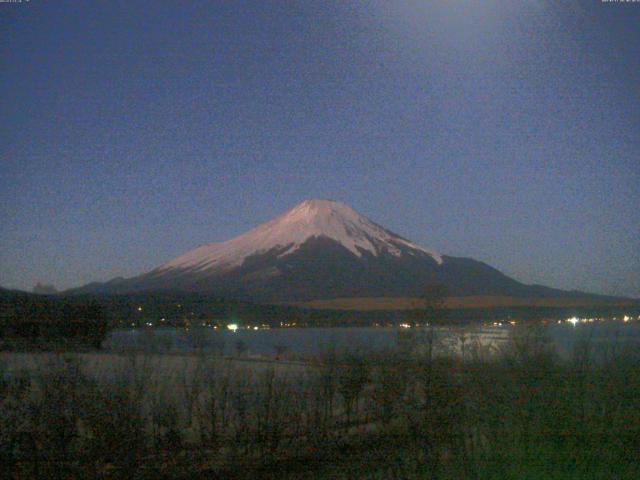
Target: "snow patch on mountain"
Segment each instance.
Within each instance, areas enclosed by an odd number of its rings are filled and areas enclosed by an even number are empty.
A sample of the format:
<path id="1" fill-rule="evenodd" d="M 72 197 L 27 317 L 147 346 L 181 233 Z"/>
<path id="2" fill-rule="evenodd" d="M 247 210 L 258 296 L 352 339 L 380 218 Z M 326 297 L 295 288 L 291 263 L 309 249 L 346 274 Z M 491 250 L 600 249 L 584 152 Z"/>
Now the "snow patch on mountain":
<path id="1" fill-rule="evenodd" d="M 350 207 L 342 203 L 326 200 L 307 200 L 280 216 L 251 230 L 244 234 L 225 242 L 208 244 L 200 247 L 159 267 L 158 271 L 177 268 L 182 269 L 200 270 L 217 269 L 224 270 L 233 268 L 242 264 L 245 258 L 255 254 L 265 253 L 274 249 L 284 249 L 280 257 L 293 253 L 306 241 L 314 237 L 329 237 L 360 258 L 365 250 L 375 256 L 385 252 L 395 256 L 400 256 L 404 253 L 415 255 L 418 251 L 432 257 L 438 264 L 442 264 L 442 257 L 437 253 L 419 246 L 392 233 L 361 215 Z"/>

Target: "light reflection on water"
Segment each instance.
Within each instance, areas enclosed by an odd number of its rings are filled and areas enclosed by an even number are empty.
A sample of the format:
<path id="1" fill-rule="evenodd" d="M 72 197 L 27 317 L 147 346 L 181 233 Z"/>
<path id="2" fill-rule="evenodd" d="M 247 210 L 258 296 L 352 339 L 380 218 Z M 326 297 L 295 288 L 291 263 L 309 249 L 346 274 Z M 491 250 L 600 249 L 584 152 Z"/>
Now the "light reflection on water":
<path id="1" fill-rule="evenodd" d="M 188 330 L 168 328 L 115 330 L 104 343 L 105 349 L 137 349 L 161 352 L 186 353 L 201 351 L 230 355 L 271 356 L 277 355 L 314 356 L 333 350 L 340 351 L 351 350 L 380 351 L 398 348 L 408 338 L 415 337 L 417 343 L 423 342 L 428 329 L 413 329 L 361 327 L 357 328 L 289 328 L 258 330 L 240 329 L 234 331 L 205 328 Z M 569 356 L 576 345 L 582 342 L 588 342 L 593 352 L 633 345 L 640 348 L 640 322 L 623 323 L 610 321 L 593 324 L 574 325 L 569 324 L 551 325 L 542 330 L 560 356 Z M 439 328 L 435 330 L 441 351 L 460 352 L 463 340 L 468 352 L 472 347 L 486 352 L 499 349 L 508 343 L 510 333 L 521 327 L 501 326 L 495 327 Z"/>

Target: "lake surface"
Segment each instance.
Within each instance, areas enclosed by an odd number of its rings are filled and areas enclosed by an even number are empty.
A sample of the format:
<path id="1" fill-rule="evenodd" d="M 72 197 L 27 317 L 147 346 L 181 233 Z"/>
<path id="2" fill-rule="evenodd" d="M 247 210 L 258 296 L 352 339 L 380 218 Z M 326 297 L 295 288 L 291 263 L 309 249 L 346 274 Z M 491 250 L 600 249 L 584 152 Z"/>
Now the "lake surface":
<path id="1" fill-rule="evenodd" d="M 413 336 L 418 345 L 428 329 L 378 328 L 361 328 L 287 328 L 254 330 L 240 329 L 236 331 L 208 328 L 193 329 L 189 331 L 174 328 L 136 329 L 118 330 L 111 332 L 104 344 L 105 349 L 130 349 L 174 353 L 187 353 L 201 351 L 230 355 L 309 357 L 332 351 L 379 351 L 395 349 Z M 588 341 L 595 353 L 614 348 L 619 349 L 629 347 L 640 348 L 640 322 L 607 321 L 574 325 L 567 323 L 550 325 L 540 330 L 561 356 L 569 356 L 578 343 Z M 468 352 L 475 348 L 485 352 L 498 350 L 508 342 L 511 335 L 520 327 L 506 326 L 462 328 L 438 328 L 435 334 L 441 351 L 458 354 L 464 349 Z"/>

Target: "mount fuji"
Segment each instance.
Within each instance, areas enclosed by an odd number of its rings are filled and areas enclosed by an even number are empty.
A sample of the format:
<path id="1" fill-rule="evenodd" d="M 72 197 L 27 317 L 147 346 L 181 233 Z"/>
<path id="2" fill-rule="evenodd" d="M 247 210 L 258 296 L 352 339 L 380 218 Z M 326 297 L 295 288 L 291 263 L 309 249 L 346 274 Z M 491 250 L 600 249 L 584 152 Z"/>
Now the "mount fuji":
<path id="1" fill-rule="evenodd" d="M 228 241 L 201 246 L 146 273 L 129 279 L 116 279 L 106 283 L 95 283 L 80 288 L 75 292 L 116 293 L 131 293 L 147 291 L 172 291 L 203 292 L 231 298 L 261 302 L 301 302 L 325 299 L 365 297 L 416 297 L 421 295 L 426 284 L 443 284 L 451 296 L 498 295 L 516 297 L 561 297 L 581 295 L 577 292 L 569 292 L 536 285 L 526 285 L 511 278 L 485 263 L 468 258 L 446 256 L 418 245 L 380 226 L 343 203 L 326 200 L 307 200 L 278 217 Z"/>

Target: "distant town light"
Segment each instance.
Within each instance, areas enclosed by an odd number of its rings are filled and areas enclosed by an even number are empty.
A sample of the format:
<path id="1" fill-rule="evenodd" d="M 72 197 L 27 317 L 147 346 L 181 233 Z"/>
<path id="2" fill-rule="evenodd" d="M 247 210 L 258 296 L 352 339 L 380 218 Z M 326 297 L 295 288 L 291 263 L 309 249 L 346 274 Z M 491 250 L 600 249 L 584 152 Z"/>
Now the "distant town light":
<path id="1" fill-rule="evenodd" d="M 399 325 L 401 328 L 410 328 L 410 325 L 406 323 L 403 323 Z"/>
<path id="2" fill-rule="evenodd" d="M 232 332 L 236 332 L 238 328 L 238 325 L 236 324 L 228 324 L 227 326 L 228 330 L 231 330 Z"/>
<path id="3" fill-rule="evenodd" d="M 624 323 L 625 322 L 628 322 L 630 319 L 631 318 L 627 315 L 626 314 L 623 318 Z"/>
<path id="4" fill-rule="evenodd" d="M 253 327 L 254 330 L 258 330 L 260 328 L 256 326 Z"/>
<path id="5" fill-rule="evenodd" d="M 137 310 L 140 312 L 143 310 L 142 306 L 138 306 Z"/>
<path id="6" fill-rule="evenodd" d="M 580 320 L 576 317 L 571 317 L 573 318 L 568 318 L 567 321 L 568 322 L 572 324 L 574 327 L 579 321 Z"/>

